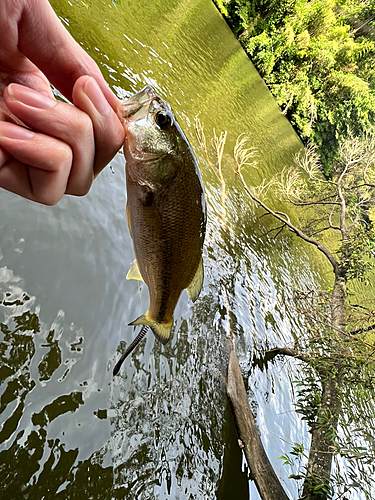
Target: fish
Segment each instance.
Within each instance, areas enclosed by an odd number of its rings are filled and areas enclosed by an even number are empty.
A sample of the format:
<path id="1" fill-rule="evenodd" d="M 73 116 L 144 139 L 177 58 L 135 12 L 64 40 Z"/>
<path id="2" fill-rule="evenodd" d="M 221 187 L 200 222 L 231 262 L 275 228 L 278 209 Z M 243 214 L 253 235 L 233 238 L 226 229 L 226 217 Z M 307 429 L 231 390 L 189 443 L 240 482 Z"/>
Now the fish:
<path id="1" fill-rule="evenodd" d="M 149 293 L 149 306 L 146 312 L 128 325 L 142 325 L 139 335 L 131 344 L 116 365 L 113 371 L 117 373 L 124 359 L 135 347 L 149 328 L 161 344 L 165 344 L 170 340 L 173 323 L 175 307 L 183 290 L 186 289 L 192 301 L 196 300 L 202 288 L 204 275 L 202 254 L 206 227 L 206 205 L 203 184 L 198 165 L 191 147 L 176 119 L 170 105 L 157 94 L 150 84 L 119 106 L 119 114 L 126 132 L 123 150 L 126 162 L 127 220 L 136 258 L 127 274 L 126 279 L 142 280 L 147 286 Z"/>

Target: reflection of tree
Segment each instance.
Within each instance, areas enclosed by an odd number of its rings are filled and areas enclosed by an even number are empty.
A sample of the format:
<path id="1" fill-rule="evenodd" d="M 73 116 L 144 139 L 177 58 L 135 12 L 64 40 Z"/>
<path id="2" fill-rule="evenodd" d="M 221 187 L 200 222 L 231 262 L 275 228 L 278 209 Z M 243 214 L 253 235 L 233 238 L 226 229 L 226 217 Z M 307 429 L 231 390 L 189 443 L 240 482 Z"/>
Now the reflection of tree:
<path id="1" fill-rule="evenodd" d="M 54 339 L 55 330 L 51 330 L 48 334 L 46 342 L 42 347 L 48 347 L 49 349 L 42 359 L 38 367 L 40 380 L 50 380 L 53 374 L 61 364 L 61 350 L 57 339 Z"/>
<path id="2" fill-rule="evenodd" d="M 40 327 L 39 320 L 36 314 L 26 310 L 23 314 L 16 316 L 12 318 L 13 322 L 12 328 L 4 324 L 0 325 L 1 332 L 3 333 L 3 341 L 1 344 L 0 358 L 1 362 L 0 381 L 4 381 L 3 374 L 8 377 L 9 373 L 15 374 L 21 367 L 29 363 L 35 352 L 35 346 L 33 340 L 33 335 L 40 331 Z"/>
<path id="3" fill-rule="evenodd" d="M 116 417 L 112 421 L 111 443 L 114 472 L 114 484 L 123 489 L 124 497 L 130 500 L 147 500 L 151 498 L 190 498 L 199 497 L 214 498 L 223 452 L 222 434 L 216 430 L 223 427 L 223 404 L 220 384 L 215 374 L 211 373 L 210 366 L 216 362 L 216 344 L 207 333 L 207 324 L 212 324 L 215 315 L 212 306 L 213 297 L 205 295 L 196 305 L 190 324 L 183 320 L 178 330 L 179 340 L 168 345 L 166 354 L 162 354 L 160 345 L 155 345 L 144 365 L 143 345 L 132 357 L 132 363 L 120 374 L 121 388 L 127 388 L 116 403 L 115 411 Z M 208 405 L 207 394 L 212 395 Z"/>
<path id="4" fill-rule="evenodd" d="M 46 500 L 85 499 L 93 499 L 102 500 L 108 498 L 115 500 L 125 498 L 123 488 L 113 490 L 113 467 L 103 467 L 99 452 L 84 461 L 77 461 L 78 448 L 66 451 L 59 439 L 47 440 L 47 433 L 43 428 L 36 431 L 32 431 L 23 446 L 16 442 L 7 450 L 0 454 L 1 463 L 0 470 L 0 481 L 3 499 L 16 500 L 23 498 L 31 500 L 38 500 L 42 498 Z M 41 471 L 40 462 L 45 454 L 47 455 Z"/>
<path id="5" fill-rule="evenodd" d="M 0 330 L 3 335 L 3 339 L 0 345 L 0 380 L 3 385 L 8 379 L 8 383 L 2 393 L 0 400 L 0 415 L 13 403 L 16 406 L 12 413 L 3 424 L 0 433 L 0 444 L 10 438 L 15 431 L 22 416 L 25 404 L 25 398 L 35 385 L 35 382 L 31 379 L 29 371 L 24 369 L 28 366 L 35 352 L 35 347 L 33 337 L 35 333 L 39 332 L 40 328 L 39 320 L 36 314 L 26 311 L 21 314 L 12 318 L 12 326 L 0 323 Z M 3 302 L 8 303 L 8 297 Z"/>
<path id="6" fill-rule="evenodd" d="M 279 223 L 278 233 L 285 228 L 321 252 L 330 264 L 334 275 L 333 287 L 323 302 L 321 294 L 313 293 L 314 299 L 305 309 L 304 314 L 308 335 L 304 341 L 300 340 L 296 349 L 276 349 L 274 353 L 292 356 L 308 362 L 311 374 L 299 385 L 297 409 L 309 423 L 312 437 L 306 470 L 290 477 L 304 482 L 302 495 L 305 500 L 331 499 L 334 484 L 342 492 L 360 486 L 355 473 L 361 472 L 361 491 L 367 495 L 366 484 L 371 488 L 373 468 L 371 447 L 373 443 L 367 431 L 368 405 L 363 404 L 367 390 L 373 386 L 373 347 L 364 335 L 375 328 L 373 323 L 374 311 L 361 306 L 361 312 L 366 311 L 365 328 L 351 328 L 351 334 L 347 333 L 348 321 L 346 306 L 348 297 L 347 284 L 354 279 L 365 281 L 372 266 L 370 260 L 375 247 L 374 217 L 375 197 L 375 137 L 369 135 L 361 139 L 349 139 L 341 145 L 339 158 L 330 179 L 324 179 L 319 172 L 319 161 L 313 148 L 296 157 L 296 168 L 285 171 L 268 185 L 264 183 L 257 189 L 249 186 L 243 173 L 244 167 L 255 166 L 255 150 L 246 147 L 246 138 L 240 136 L 234 150 L 235 172 L 240 179 L 246 195 L 266 213 Z M 232 340 L 229 337 L 229 352 L 228 375 L 226 385 L 241 440 L 261 498 L 287 498 L 270 465 L 257 432 L 249 406 Z M 287 214 L 272 209 L 264 200 L 264 192 L 272 188 L 288 202 L 301 209 L 309 208 L 305 224 L 292 222 Z M 363 396 L 361 406 L 365 416 L 360 423 L 356 412 L 358 442 L 349 439 L 344 444 L 339 435 L 339 423 L 348 439 L 355 414 L 347 403 L 349 393 L 354 390 Z M 348 462 L 346 476 L 351 481 L 344 485 L 343 475 L 336 474 L 332 483 L 332 459 L 341 455 Z M 198 119 L 196 123 L 198 137 L 212 168 L 201 124 Z M 223 144 L 219 151 L 215 139 L 213 143 L 220 175 Z M 304 456 L 303 446 L 294 446 L 293 455 Z M 353 372 L 358 374 L 357 388 L 353 386 Z M 290 457 L 286 454 L 284 463 L 291 465 Z M 373 411 L 369 420 L 375 421 Z M 225 193 L 222 187 L 222 202 Z M 329 238 L 322 237 L 328 232 Z"/>
<path id="7" fill-rule="evenodd" d="M 65 413 L 74 413 L 83 402 L 83 393 L 76 391 L 57 397 L 45 406 L 37 413 L 31 415 L 32 430 L 27 434 L 27 429 L 19 430 L 20 424 L 25 412 L 27 401 L 36 385 L 36 381 L 31 377 L 30 368 L 35 352 L 35 336 L 41 332 L 41 324 L 37 313 L 30 311 L 29 297 L 25 294 L 15 299 L 11 292 L 6 292 L 0 304 L 0 310 L 8 320 L 0 324 L 1 339 L 0 344 L 0 379 L 2 391 L 0 398 L 0 413 L 2 420 L 0 435 L 0 445 L 8 447 L 0 452 L 0 477 L 1 497 L 13 500 L 22 498 L 35 499 L 67 498 L 65 491 L 58 492 L 67 486 L 67 481 L 71 481 L 70 488 L 74 491 L 82 491 L 82 486 L 77 480 L 86 478 L 88 485 L 87 492 L 92 485 L 92 491 L 87 498 L 106 498 L 100 494 L 106 491 L 112 479 L 112 468 L 102 469 L 99 456 L 92 465 L 89 460 L 76 463 L 78 455 L 78 448 L 66 451 L 62 442 L 58 438 L 48 439 L 48 424 Z M 42 346 L 48 349 L 38 366 L 39 380 L 44 381 L 49 380 L 61 363 L 61 349 L 54 338 L 55 332 L 53 328 L 47 335 L 46 343 Z M 6 444 L 13 438 L 12 444 Z M 84 498 L 78 494 L 75 498 Z"/>

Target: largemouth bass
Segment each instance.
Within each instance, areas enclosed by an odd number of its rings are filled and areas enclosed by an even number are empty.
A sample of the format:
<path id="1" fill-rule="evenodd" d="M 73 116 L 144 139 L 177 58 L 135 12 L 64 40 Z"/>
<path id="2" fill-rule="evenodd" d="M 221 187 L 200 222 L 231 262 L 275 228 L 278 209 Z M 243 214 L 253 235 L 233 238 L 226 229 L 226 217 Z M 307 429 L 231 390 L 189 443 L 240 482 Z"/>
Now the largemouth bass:
<path id="1" fill-rule="evenodd" d="M 198 296 L 202 287 L 203 277 L 202 249 L 204 240 L 206 220 L 204 190 L 198 166 L 188 141 L 178 124 L 169 104 L 159 97 L 151 86 L 146 86 L 143 90 L 133 96 L 120 107 L 119 113 L 123 120 L 125 131 L 124 153 L 126 161 L 127 218 L 136 258 L 126 278 L 143 280 L 148 287 L 150 300 L 149 309 L 129 325 L 145 325 L 136 339 L 126 351 L 130 351 L 136 346 L 138 337 L 143 338 L 146 326 L 150 328 L 158 340 L 164 344 L 170 339 L 174 310 L 182 291 L 186 288 L 190 297 L 194 301 Z M 116 374 L 123 360 L 124 355 L 115 368 Z"/>

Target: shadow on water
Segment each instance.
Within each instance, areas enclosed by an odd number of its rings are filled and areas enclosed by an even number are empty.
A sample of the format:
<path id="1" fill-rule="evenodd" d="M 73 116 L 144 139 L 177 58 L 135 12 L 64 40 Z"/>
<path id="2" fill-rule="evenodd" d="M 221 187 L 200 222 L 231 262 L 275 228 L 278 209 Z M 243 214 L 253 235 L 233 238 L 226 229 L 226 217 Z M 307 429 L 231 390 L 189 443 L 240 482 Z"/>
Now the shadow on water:
<path id="1" fill-rule="evenodd" d="M 227 404 L 225 412 L 226 424 L 223 438 L 226 443 L 223 460 L 223 472 L 218 484 L 217 496 L 217 500 L 227 500 L 233 497 L 234 492 L 237 498 L 245 500 L 249 499 L 248 470 L 244 462 L 243 454 L 238 444 L 238 437 L 232 413 L 229 404 Z M 234 484 L 236 489 L 234 490 Z"/>
<path id="2" fill-rule="evenodd" d="M 278 457 L 285 452 L 285 440 L 293 443 L 306 430 L 294 414 L 290 387 L 297 367 L 276 361 L 262 371 L 253 367 L 253 356 L 279 343 L 290 344 L 301 328 L 283 301 L 283 286 L 315 282 L 314 258 L 286 234 L 275 243 L 268 223 L 250 205 L 237 185 L 228 161 L 225 172 L 228 185 L 228 226 L 222 229 L 219 188 L 196 141 L 193 122 L 198 111 L 206 132 L 228 130 L 227 158 L 239 133 L 248 132 L 260 152 L 259 179 L 268 178 L 288 164 L 301 144 L 210 0 L 160 0 L 146 4 L 139 0 L 123 0 L 116 9 L 109 0 L 50 1 L 71 33 L 95 59 L 117 95 L 126 96 L 150 82 L 171 103 L 198 157 L 206 190 L 209 217 L 205 250 L 205 284 L 201 295 L 193 307 L 184 292 L 176 309 L 174 337 L 164 348 L 150 334 L 125 363 L 118 377 L 112 378 L 113 365 L 135 334 L 128 322 L 143 313 L 148 300 L 147 287 L 124 279 L 134 257 L 125 219 L 124 162 L 120 153 L 96 180 L 90 193 L 82 199 L 66 197 L 54 208 L 38 206 L 7 193 L 0 192 L 0 481 L 2 493 L 7 500 L 61 499 L 196 500 L 227 499 L 235 491 L 237 500 L 258 499 L 243 469 L 242 458 L 220 374 L 225 374 L 226 358 L 224 345 L 230 318 L 236 339 L 236 348 L 251 403 L 271 461 L 293 497 L 296 491 Z"/>

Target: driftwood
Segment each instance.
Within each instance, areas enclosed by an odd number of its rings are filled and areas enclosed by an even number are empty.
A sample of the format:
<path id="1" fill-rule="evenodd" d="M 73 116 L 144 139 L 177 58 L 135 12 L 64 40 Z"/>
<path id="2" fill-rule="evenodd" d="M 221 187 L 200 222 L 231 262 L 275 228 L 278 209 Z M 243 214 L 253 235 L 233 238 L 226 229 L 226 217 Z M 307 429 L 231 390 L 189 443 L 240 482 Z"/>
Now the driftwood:
<path id="1" fill-rule="evenodd" d="M 268 458 L 261 441 L 260 435 L 250 408 L 246 391 L 232 339 L 228 339 L 228 369 L 226 386 L 227 396 L 231 406 L 240 442 L 253 477 L 256 486 L 262 500 L 289 500 Z"/>

